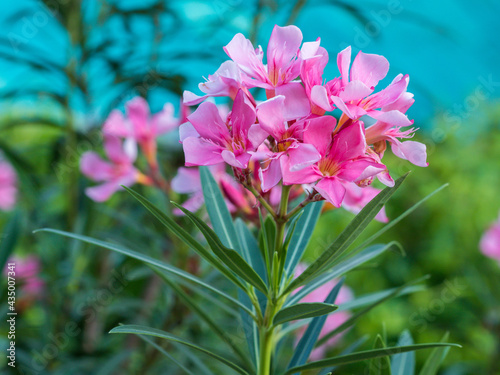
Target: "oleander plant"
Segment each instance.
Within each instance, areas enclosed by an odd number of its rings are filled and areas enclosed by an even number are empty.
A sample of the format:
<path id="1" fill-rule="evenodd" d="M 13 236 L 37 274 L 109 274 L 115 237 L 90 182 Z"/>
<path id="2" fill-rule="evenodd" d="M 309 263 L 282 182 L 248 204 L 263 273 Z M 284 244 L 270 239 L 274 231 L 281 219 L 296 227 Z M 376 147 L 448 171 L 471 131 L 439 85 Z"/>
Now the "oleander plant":
<path id="1" fill-rule="evenodd" d="M 398 287 L 356 297 L 344 281 L 351 272 L 362 273 L 370 283 L 370 262 L 388 251 L 405 252 L 399 242 L 376 243 L 382 235 L 445 186 L 441 187 L 390 221 L 384 207 L 409 176 L 395 177 L 383 160 L 389 145 L 394 156 L 419 167 L 427 167 L 426 145 L 411 139 L 417 130 L 405 113 L 414 103 L 413 95 L 407 91 L 410 76 L 399 73 L 385 89 L 376 86 L 389 72 L 389 62 L 382 56 L 360 52 L 352 59 L 350 46 L 337 54 L 338 77 L 329 80 L 322 75 L 330 57 L 319 39 L 304 43 L 301 30 L 294 26 L 274 27 L 265 52 L 239 33 L 223 48 L 229 59 L 199 85 L 200 95 L 185 90 L 181 112 L 176 118 L 173 104 L 167 103 L 159 113 L 151 114 L 147 101 L 138 96 L 127 103 L 126 112 L 112 111 L 102 128 L 104 154 L 89 150 L 80 158 L 81 173 L 99 184 L 86 189 L 87 196 L 100 203 L 117 194 L 129 194 L 158 221 L 128 219 L 139 232 L 162 225 L 170 250 L 167 257 L 152 257 L 145 240 L 142 250 L 132 250 L 116 241 L 107 241 L 56 229 L 42 229 L 38 232 L 58 234 L 119 253 L 145 264 L 161 283 L 160 290 L 173 295 L 168 310 L 168 323 L 150 328 L 129 317 L 129 324 L 119 324 L 109 333 L 138 335 L 166 357 L 166 373 L 269 374 L 337 373 L 339 368 L 363 362 L 367 374 L 436 374 L 449 349 L 458 345 L 447 342 L 447 334 L 440 342 L 414 343 L 410 329 L 402 332 L 397 343 L 389 343 L 383 328 L 371 345 L 364 336 L 347 345 L 342 336 L 375 307 L 396 296 L 421 291 L 426 275 Z M 321 214 L 342 208 L 356 215 L 332 242 L 314 251 L 316 257 L 308 263 L 302 260 Z M 177 169 L 163 167 L 157 138 L 178 129 L 184 155 L 184 166 Z M 417 370 L 414 351 L 430 349 L 423 367 Z M 387 224 L 368 237 L 363 232 L 373 220 Z M 207 332 L 197 341 L 188 340 L 192 332 L 201 328 Z"/>

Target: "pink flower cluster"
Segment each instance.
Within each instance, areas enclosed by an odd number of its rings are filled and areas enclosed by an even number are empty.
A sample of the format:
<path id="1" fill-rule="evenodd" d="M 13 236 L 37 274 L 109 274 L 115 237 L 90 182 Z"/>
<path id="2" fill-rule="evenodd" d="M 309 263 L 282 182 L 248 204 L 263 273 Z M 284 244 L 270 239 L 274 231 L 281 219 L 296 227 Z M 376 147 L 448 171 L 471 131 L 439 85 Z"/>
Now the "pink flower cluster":
<path id="1" fill-rule="evenodd" d="M 497 221 L 493 223 L 483 235 L 480 241 L 480 249 L 483 254 L 496 260 L 500 263 L 500 214 Z"/>
<path id="2" fill-rule="evenodd" d="M 414 101 L 412 94 L 407 92 L 409 76 L 400 74 L 385 88 L 376 92 L 375 87 L 388 73 L 390 63 L 382 56 L 359 52 L 351 64 L 351 47 L 338 53 L 337 62 L 340 76 L 327 82 L 323 79 L 323 71 L 329 60 L 327 52 L 320 44 L 320 40 L 302 43 L 302 32 L 295 26 L 275 27 L 268 42 L 265 65 L 262 47 L 255 48 L 242 34 L 237 34 L 224 49 L 230 60 L 224 62 L 218 70 L 199 86 L 204 95 L 200 96 L 185 91 L 184 100 L 185 105 L 200 104 L 181 127 L 180 132 L 187 166 L 215 165 L 223 162 L 232 167 L 237 177 L 250 174 L 251 160 L 259 159 L 261 163 L 255 163 L 261 189 L 265 194 L 280 183 L 284 185 L 307 185 L 336 207 L 340 207 L 346 198 L 346 192 L 354 186 L 368 187 L 376 176 L 385 185 L 392 186 L 394 182 L 382 161 L 388 142 L 395 155 L 419 166 L 426 166 L 426 147 L 419 142 L 402 140 L 412 137 L 416 129 L 410 127 L 414 123 L 404 114 Z M 215 104 L 204 99 L 223 95 L 235 101 L 226 119 L 221 117 Z M 265 89 L 267 100 L 259 103 L 249 91 L 256 88 Z M 358 198 L 353 197 L 344 205 L 355 208 L 357 199 L 366 199 L 363 194 L 357 193 Z M 374 125 L 364 126 L 367 118 Z"/>
<path id="3" fill-rule="evenodd" d="M 339 311 L 328 315 L 324 325 L 320 332 L 319 339 L 323 338 L 327 334 L 331 332 L 348 320 L 351 315 L 348 311 Z M 324 302 L 329 294 L 339 280 L 331 280 L 313 291 L 304 297 L 300 302 L 305 303 Z M 339 334 L 330 338 L 321 346 L 315 348 L 310 355 L 310 360 L 314 361 L 319 360 L 325 357 L 328 349 L 335 345 L 343 334 Z M 353 299 L 353 294 L 350 288 L 346 286 L 342 286 L 334 303 L 339 306 Z M 308 267 L 305 264 L 299 263 L 295 273 L 297 277 Z M 297 344 L 305 332 L 306 327 L 303 327 L 296 331 L 296 342 Z"/>
<path id="4" fill-rule="evenodd" d="M 16 202 L 17 190 L 17 177 L 14 169 L 7 161 L 0 159 L 0 210 L 6 211 L 11 210 L 14 206 Z"/>
<path id="5" fill-rule="evenodd" d="M 161 135 L 173 130 L 179 126 L 180 120 L 174 116 L 174 106 L 168 102 L 161 112 L 151 115 L 148 104 L 142 97 L 136 97 L 126 103 L 126 117 L 118 109 L 111 112 L 103 127 L 104 150 L 108 160 L 104 160 L 95 152 L 90 151 L 83 154 L 80 163 L 80 168 L 83 174 L 93 180 L 103 184 L 86 189 L 86 194 L 92 199 L 99 202 L 105 201 L 111 197 L 117 190 L 121 189 L 121 185 L 128 186 L 138 183 L 150 185 L 155 182 L 153 178 L 140 172 L 135 165 L 138 154 L 138 146 L 144 155 L 153 174 L 158 170 L 157 157 L 157 138 Z"/>

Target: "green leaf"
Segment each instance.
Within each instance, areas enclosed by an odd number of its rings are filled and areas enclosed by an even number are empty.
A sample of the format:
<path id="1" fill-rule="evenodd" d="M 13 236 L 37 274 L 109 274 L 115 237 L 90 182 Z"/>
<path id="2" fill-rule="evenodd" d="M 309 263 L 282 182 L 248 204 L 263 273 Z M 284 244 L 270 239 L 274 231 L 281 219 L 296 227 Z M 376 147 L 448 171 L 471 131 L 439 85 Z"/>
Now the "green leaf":
<path id="1" fill-rule="evenodd" d="M 396 218 L 392 220 L 381 229 L 375 233 L 363 242 L 357 249 L 361 249 L 368 245 L 387 231 L 393 227 L 406 217 L 413 212 L 422 204 L 436 194 L 446 188 L 450 184 L 444 184 L 433 192 L 428 195 L 422 199 L 410 208 Z"/>
<path id="2" fill-rule="evenodd" d="M 360 311 L 357 312 L 349 318 L 349 319 L 339 326 L 325 335 L 319 340 L 318 345 L 322 345 L 324 343 L 329 339 L 353 325 L 359 318 L 367 313 L 377 306 L 386 301 L 400 294 L 403 290 L 409 286 L 420 282 L 428 278 L 428 275 L 405 284 L 395 289 L 390 293 L 382 298 L 377 300 Z"/>
<path id="3" fill-rule="evenodd" d="M 344 303 L 340 304 L 337 308 L 336 313 L 343 311 L 348 311 L 360 308 L 365 306 L 374 304 L 383 299 L 390 296 L 395 296 L 393 293 L 399 288 L 392 288 L 389 289 L 373 293 L 366 294 Z M 400 296 L 413 293 L 418 292 L 425 290 L 425 287 L 420 285 L 413 285 L 402 288 L 396 296 Z M 307 321 L 301 321 L 290 324 L 280 332 L 280 336 L 283 336 L 302 327 L 307 324 Z"/>
<path id="4" fill-rule="evenodd" d="M 222 243 L 214 231 L 203 221 L 197 217 L 197 216 L 176 203 L 171 203 L 183 211 L 186 215 L 201 231 L 215 255 L 231 270 L 237 275 L 267 295 L 267 286 L 256 272 L 235 250 L 226 248 Z"/>
<path id="5" fill-rule="evenodd" d="M 387 297 L 396 296 L 394 293 L 399 289 L 398 296 L 424 291 L 426 288 L 422 285 L 411 285 L 403 288 L 391 288 L 385 290 L 372 293 L 365 294 L 355 298 L 340 305 L 338 311 L 346 311 L 360 308 L 377 302 Z"/>
<path id="6" fill-rule="evenodd" d="M 382 356 L 378 357 L 370 359 L 369 370 L 369 375 L 391 375 L 391 364 L 389 356 Z M 386 347 L 385 343 L 381 336 L 377 335 L 374 346 L 374 349 L 385 349 Z"/>
<path id="7" fill-rule="evenodd" d="M 151 345 L 164 355 L 174 363 L 182 370 L 189 375 L 196 375 L 193 373 L 182 364 L 179 362 L 172 356 L 163 348 L 157 344 L 152 340 L 146 336 L 142 335 L 138 335 L 140 338 Z"/>
<path id="8" fill-rule="evenodd" d="M 245 354 L 233 340 L 229 334 L 224 330 L 208 315 L 209 311 L 205 307 L 201 307 L 196 301 L 189 296 L 175 283 L 171 280 L 160 270 L 156 269 L 156 273 L 172 288 L 179 297 L 192 311 L 198 315 L 200 319 L 206 323 L 214 333 L 218 335 L 245 364 L 250 368 L 252 368 L 252 363 L 248 359 L 248 354 Z"/>
<path id="9" fill-rule="evenodd" d="M 296 347 L 293 355 L 288 366 L 288 368 L 304 364 L 308 359 L 315 345 L 326 320 L 326 315 L 319 316 L 312 319 L 305 332 Z M 334 287 L 327 297 L 324 302 L 327 304 L 333 304 L 343 284 L 344 280 L 343 277 Z"/>
<path id="10" fill-rule="evenodd" d="M 218 260 L 194 238 L 171 218 L 155 206 L 143 196 L 131 189 L 124 186 L 122 187 L 136 199 L 147 209 L 164 225 L 174 234 L 219 271 L 236 285 L 244 290 L 245 290 L 245 286 Z"/>
<path id="11" fill-rule="evenodd" d="M 305 207 L 302 215 L 298 221 L 297 225 L 299 230 L 295 231 L 291 239 L 291 244 L 288 249 L 285 267 L 286 276 L 288 277 L 292 275 L 304 252 L 309 242 L 320 215 L 324 202 L 313 202 Z"/>
<path id="12" fill-rule="evenodd" d="M 266 267 L 259 247 L 257 241 L 244 222 L 238 218 L 235 223 L 236 230 L 240 240 L 242 253 L 243 252 L 250 261 L 249 262 L 252 267 L 266 283 L 267 277 Z M 248 346 L 252 360 L 256 363 L 258 362 L 259 348 L 259 339 L 258 328 L 255 321 L 250 318 L 246 313 L 242 312 L 241 317 L 241 322 L 243 326 Z M 245 293 L 238 291 L 239 300 L 249 308 L 253 310 L 255 309 L 250 299 Z M 256 291 L 257 296 L 260 305 L 261 311 L 265 311 L 267 301 L 267 297 L 259 291 Z"/>
<path id="13" fill-rule="evenodd" d="M 296 293 L 290 296 L 290 297 L 286 304 L 287 305 L 295 304 L 307 295 L 326 283 L 338 277 L 343 275 L 362 264 L 375 258 L 396 245 L 393 241 L 391 243 L 384 245 L 374 245 L 343 261 L 334 267 L 328 272 L 323 274 L 310 282 Z"/>
<path id="14" fill-rule="evenodd" d="M 383 349 L 375 349 L 329 358 L 322 360 L 313 362 L 292 368 L 286 371 L 285 375 L 289 375 L 297 372 L 316 369 L 334 365 L 343 365 L 362 361 L 378 357 L 391 356 L 391 355 L 403 353 L 411 351 L 440 347 L 456 347 L 460 348 L 461 346 L 456 344 L 436 343 L 429 343 L 427 344 L 420 344 L 405 346 L 388 347 Z"/>
<path id="15" fill-rule="evenodd" d="M 168 333 L 161 330 L 156 329 L 148 327 L 136 325 L 125 325 L 123 326 L 115 327 L 108 333 L 125 333 L 132 334 L 153 336 L 165 339 L 171 341 L 179 343 L 197 351 L 201 352 L 207 355 L 231 368 L 240 374 L 245 375 L 249 375 L 249 373 L 237 365 L 222 357 L 210 351 L 178 337 Z"/>
<path id="16" fill-rule="evenodd" d="M 121 246 L 94 239 L 90 237 L 52 229 L 41 229 L 34 231 L 34 233 L 43 232 L 48 232 L 79 240 L 91 244 L 111 250 L 138 260 L 150 265 L 160 268 L 174 275 L 182 278 L 197 285 L 201 286 L 217 294 L 233 304 L 234 305 L 245 310 L 251 315 L 253 315 L 253 313 L 238 301 L 230 296 L 206 283 L 200 279 L 180 269 L 143 254 L 128 249 Z"/>
<path id="17" fill-rule="evenodd" d="M 305 284 L 312 279 L 318 276 L 324 271 L 330 267 L 335 260 L 339 258 L 358 237 L 378 213 L 390 198 L 399 188 L 409 173 L 396 180 L 394 187 L 387 187 L 368 203 L 343 231 L 333 243 L 298 277 L 288 286 L 284 292 L 286 294 Z"/>
<path id="18" fill-rule="evenodd" d="M 393 356 L 391 364 L 392 371 L 392 375 L 415 375 L 415 352 L 406 352 L 408 353 L 397 354 Z M 409 331 L 405 329 L 402 333 L 399 338 L 397 346 L 405 346 L 414 344 L 413 340 Z"/>
<path id="19" fill-rule="evenodd" d="M 21 221 L 21 216 L 19 211 L 15 211 L 12 215 L 0 237 L 0 270 L 4 269 L 9 257 L 14 250 L 20 233 Z"/>
<path id="20" fill-rule="evenodd" d="M 273 322 L 274 325 L 282 324 L 290 321 L 302 319 L 313 318 L 319 316 L 326 315 L 334 311 L 338 308 L 336 305 L 325 303 L 300 303 L 285 308 L 279 311 L 275 316 Z"/>
<path id="21" fill-rule="evenodd" d="M 431 354 L 427 359 L 424 365 L 419 374 L 420 375 L 436 375 L 442 362 L 446 356 L 449 350 L 449 347 L 441 347 L 433 350 Z M 448 331 L 441 340 L 442 343 L 446 343 L 449 337 Z"/>
<path id="22" fill-rule="evenodd" d="M 238 218 L 235 223 L 237 233 L 240 240 L 240 244 L 242 252 L 244 257 L 252 267 L 266 283 L 267 277 L 266 267 L 257 241 L 245 223 L 239 218 Z"/>
<path id="23" fill-rule="evenodd" d="M 212 175 L 208 167 L 199 167 L 203 193 L 205 203 L 209 217 L 215 232 L 218 236 L 224 246 L 235 250 L 239 249 L 238 239 L 231 215 L 228 209 L 218 185 Z M 245 257 L 246 261 L 249 262 L 249 259 Z"/>

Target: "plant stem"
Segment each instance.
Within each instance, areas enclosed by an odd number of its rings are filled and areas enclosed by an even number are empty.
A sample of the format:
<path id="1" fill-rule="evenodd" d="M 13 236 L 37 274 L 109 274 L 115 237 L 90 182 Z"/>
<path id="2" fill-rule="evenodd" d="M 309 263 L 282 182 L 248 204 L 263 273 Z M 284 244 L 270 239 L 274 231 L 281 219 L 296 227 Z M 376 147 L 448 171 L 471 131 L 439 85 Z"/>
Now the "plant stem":
<path id="1" fill-rule="evenodd" d="M 258 375 L 270 375 L 271 367 L 271 359 L 273 350 L 274 336 L 274 328 L 263 327 L 260 333 L 260 355 L 259 362 Z"/>
<path id="2" fill-rule="evenodd" d="M 275 335 L 275 328 L 273 325 L 273 320 L 277 310 L 280 308 L 280 302 L 276 297 L 279 293 L 280 282 L 279 278 L 282 274 L 282 269 L 284 265 L 284 260 L 281 255 L 284 239 L 286 223 L 288 222 L 287 215 L 288 202 L 291 186 L 283 186 L 281 198 L 278 213 L 273 216 L 275 220 L 277 227 L 274 250 L 272 259 L 273 259 L 271 280 L 270 284 L 271 292 L 269 296 L 264 318 L 259 328 L 260 342 L 259 364 L 258 369 L 258 375 L 271 375 L 271 367 L 272 355 L 274 351 Z"/>
<path id="3" fill-rule="evenodd" d="M 277 226 L 277 230 L 275 246 L 275 251 L 280 252 L 283 243 L 285 227 L 287 220 L 288 222 L 287 215 L 288 202 L 291 186 L 283 186 L 282 189 L 281 199 L 276 221 Z"/>
<path id="4" fill-rule="evenodd" d="M 244 184 L 244 187 L 252 193 L 261 204 L 273 217 L 276 221 L 277 217 L 276 213 L 274 210 L 270 205 L 261 195 L 253 186 L 248 184 Z"/>

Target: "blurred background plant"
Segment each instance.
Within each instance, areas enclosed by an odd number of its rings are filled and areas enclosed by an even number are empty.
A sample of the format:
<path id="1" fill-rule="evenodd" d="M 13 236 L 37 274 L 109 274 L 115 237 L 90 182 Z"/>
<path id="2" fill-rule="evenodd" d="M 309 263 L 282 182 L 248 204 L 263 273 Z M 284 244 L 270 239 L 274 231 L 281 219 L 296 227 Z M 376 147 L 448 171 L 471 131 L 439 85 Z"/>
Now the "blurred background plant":
<path id="1" fill-rule="evenodd" d="M 137 95 L 145 97 L 155 113 L 167 102 L 173 103 L 180 118 L 180 96 L 184 88 L 194 91 L 200 76 L 214 72 L 225 55 L 221 48 L 238 31 L 263 44 L 274 24 L 295 24 L 303 30 L 305 41 L 319 36 L 332 57 L 345 46 L 386 56 L 392 64 L 390 73 L 410 73 L 410 87 L 418 101 L 408 114 L 426 134 L 430 167 L 416 170 L 386 209 L 390 219 L 447 181 L 451 185 L 386 235 L 403 243 L 407 256 L 385 255 L 381 264 L 349 277 L 346 282 L 357 295 L 396 286 L 427 273 L 432 275 L 427 290 L 391 301 L 373 310 L 343 338 L 347 342 L 363 334 L 374 335 L 382 330 L 380 321 L 384 321 L 389 340 L 395 342 L 397 332 L 408 326 L 416 342 L 437 341 L 449 330 L 451 340 L 465 347 L 448 355 L 442 374 L 499 374 L 497 359 L 500 348 L 500 270 L 497 262 L 484 257 L 477 249 L 482 233 L 498 216 L 500 201 L 498 197 L 500 148 L 500 46 L 497 17 L 500 5 L 490 0 L 478 1 L 473 8 L 466 1 L 356 1 L 302 0 L 124 1 L 26 0 L 0 5 L 0 64 L 0 150 L 17 174 L 18 198 L 14 211 L 0 211 L 2 262 L 8 249 L 21 256 L 35 255 L 40 261 L 40 276 L 45 286 L 40 298 L 28 300 L 18 325 L 18 361 L 38 363 L 37 373 L 158 373 L 163 364 L 150 346 L 145 346 L 146 358 L 133 349 L 143 343 L 105 334 L 110 328 L 139 315 L 148 326 L 161 326 L 171 315 L 174 298 L 168 291 L 157 291 L 163 298 L 145 295 L 152 278 L 138 263 L 84 244 L 46 236 L 33 238 L 31 230 L 49 226 L 121 243 L 159 257 L 176 256 L 162 228 L 124 193 L 116 193 L 106 204 L 97 204 L 86 197 L 83 190 L 90 184 L 79 172 L 79 158 L 85 151 L 102 149 L 100 128 L 111 111 Z M 309 259 L 346 224 L 352 214 L 336 209 L 323 215 L 306 255 Z M 161 137 L 158 150 L 161 169 L 171 175 L 184 161 L 174 133 Z M 140 190 L 160 205 L 165 197 L 147 186 Z M 189 333 L 197 338 L 205 329 L 193 322 Z M 402 175 L 409 166 L 394 159 L 393 164 Z M 6 326 L 2 325 L 1 343 L 5 346 Z M 185 361 L 196 367 L 195 357 Z M 420 366 L 425 357 L 417 353 Z"/>

